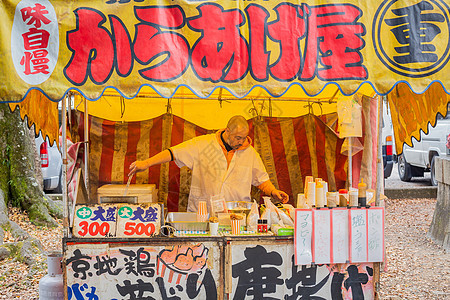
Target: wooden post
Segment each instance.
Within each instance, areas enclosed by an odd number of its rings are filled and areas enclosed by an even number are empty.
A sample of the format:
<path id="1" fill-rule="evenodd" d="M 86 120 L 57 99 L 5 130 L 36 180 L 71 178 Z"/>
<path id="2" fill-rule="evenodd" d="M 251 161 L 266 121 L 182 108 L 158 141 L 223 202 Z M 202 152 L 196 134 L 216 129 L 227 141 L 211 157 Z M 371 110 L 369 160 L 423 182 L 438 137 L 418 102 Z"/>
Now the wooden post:
<path id="1" fill-rule="evenodd" d="M 378 124 L 377 131 L 377 159 L 376 180 L 375 206 L 380 206 L 380 198 L 382 187 L 382 180 L 384 180 L 384 175 L 382 155 L 382 125 L 383 97 L 378 95 L 377 99 L 380 99 L 377 101 L 378 115 L 377 126 Z M 373 278 L 375 299 L 380 299 L 379 290 L 380 292 L 380 279 L 381 263 L 377 262 L 374 265 L 374 274 Z"/>

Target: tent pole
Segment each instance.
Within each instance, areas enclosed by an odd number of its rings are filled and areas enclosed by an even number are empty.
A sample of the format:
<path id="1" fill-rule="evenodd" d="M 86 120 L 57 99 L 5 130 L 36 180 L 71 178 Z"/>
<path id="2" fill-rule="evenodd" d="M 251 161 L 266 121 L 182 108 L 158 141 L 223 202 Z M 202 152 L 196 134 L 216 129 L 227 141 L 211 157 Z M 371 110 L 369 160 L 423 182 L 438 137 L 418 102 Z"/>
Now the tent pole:
<path id="1" fill-rule="evenodd" d="M 381 146 L 382 140 L 382 122 L 383 100 L 384 96 L 378 96 L 377 99 L 378 116 L 377 143 L 377 158 L 376 181 L 375 206 L 380 206 L 380 198 L 382 187 L 382 180 L 384 180 L 384 173 L 382 163 L 382 144 Z M 375 300 L 380 300 L 380 274 L 383 263 L 377 262 L 374 265 L 374 274 L 373 278 L 375 294 Z"/>
<path id="2" fill-rule="evenodd" d="M 353 187 L 352 182 L 352 173 L 353 169 L 352 164 L 352 137 L 348 137 L 348 170 L 349 168 L 348 175 L 349 185 L 348 190 L 351 191 L 349 190 Z"/>
<path id="3" fill-rule="evenodd" d="M 376 97 L 380 100 L 378 102 L 377 100 L 378 114 L 378 126 L 377 135 L 378 133 L 377 140 L 377 158 L 376 181 L 376 185 L 375 204 L 376 206 L 380 206 L 380 198 L 382 187 L 382 179 L 384 180 L 383 168 L 382 163 L 383 163 L 382 156 L 382 120 L 383 102 L 384 96 L 383 96 Z"/>
<path id="4" fill-rule="evenodd" d="M 69 215 L 68 199 L 67 188 L 67 163 L 68 165 L 67 156 L 67 119 L 66 110 L 67 112 L 66 104 L 68 97 L 67 93 L 62 101 L 62 115 L 61 113 L 62 118 L 61 122 L 62 130 L 62 152 L 61 150 L 62 156 L 62 183 L 63 181 L 62 187 L 63 209 L 63 217 L 64 237 L 67 238 L 69 237 L 69 219 L 68 221 Z"/>
<path id="5" fill-rule="evenodd" d="M 84 139 L 87 143 L 84 143 L 84 170 L 85 184 L 88 196 L 88 200 L 90 203 L 89 198 L 90 193 L 89 178 L 89 127 L 89 123 L 88 106 L 88 102 L 87 98 L 84 98 Z"/>

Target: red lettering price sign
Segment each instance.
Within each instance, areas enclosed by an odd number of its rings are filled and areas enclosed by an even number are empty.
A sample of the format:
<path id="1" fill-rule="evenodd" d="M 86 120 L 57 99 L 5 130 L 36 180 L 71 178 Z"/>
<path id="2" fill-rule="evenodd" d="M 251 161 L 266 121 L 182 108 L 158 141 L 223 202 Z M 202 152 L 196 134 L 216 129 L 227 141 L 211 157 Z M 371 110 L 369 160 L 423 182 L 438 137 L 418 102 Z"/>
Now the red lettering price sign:
<path id="1" fill-rule="evenodd" d="M 161 218 L 161 207 L 157 204 L 149 203 L 147 204 L 132 205 L 130 204 L 123 204 L 118 208 L 116 236 L 124 238 L 129 237 L 150 237 L 159 234 Z"/>
<path id="2" fill-rule="evenodd" d="M 73 235 L 76 237 L 86 238 L 115 237 L 116 229 L 117 213 L 118 209 L 117 205 L 110 205 L 92 205 L 88 206 L 82 205 L 76 206 L 74 220 Z"/>

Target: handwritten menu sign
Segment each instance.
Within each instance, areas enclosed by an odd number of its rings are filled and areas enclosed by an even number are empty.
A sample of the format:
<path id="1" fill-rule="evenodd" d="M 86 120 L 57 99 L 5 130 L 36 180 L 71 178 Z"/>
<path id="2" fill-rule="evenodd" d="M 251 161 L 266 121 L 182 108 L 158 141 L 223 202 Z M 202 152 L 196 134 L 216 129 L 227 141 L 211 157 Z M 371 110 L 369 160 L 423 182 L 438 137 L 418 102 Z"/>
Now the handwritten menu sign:
<path id="1" fill-rule="evenodd" d="M 380 262 L 384 260 L 384 208 L 378 207 L 372 208 L 354 208 L 350 209 L 344 208 L 337 208 L 329 209 L 325 208 L 317 209 L 296 209 L 295 214 L 295 261 L 297 265 L 302 265 L 314 263 L 319 264 L 375 262 Z"/>
<path id="2" fill-rule="evenodd" d="M 295 214 L 295 233 L 294 237 L 295 241 L 295 261 L 296 265 L 301 265 L 310 264 L 312 261 L 312 249 L 311 245 L 312 237 L 312 216 L 313 212 L 310 210 L 300 209 L 296 209 Z"/>
<path id="3" fill-rule="evenodd" d="M 160 233 L 161 208 L 158 204 L 152 203 L 144 203 L 135 205 L 131 204 L 111 204 L 89 205 L 76 205 L 74 215 L 73 236 L 80 238 L 97 238 L 126 237 L 150 237 Z"/>
<path id="4" fill-rule="evenodd" d="M 349 231 L 348 216 L 348 212 L 347 208 L 333 208 L 331 212 L 332 214 L 332 239 L 333 263 L 347 263 L 349 256 Z"/>
<path id="5" fill-rule="evenodd" d="M 314 225 L 313 252 L 313 259 L 314 263 L 318 264 L 331 263 L 331 231 L 330 210 L 326 209 L 314 210 Z"/>
<path id="6" fill-rule="evenodd" d="M 161 210 L 159 205 L 151 203 L 145 203 L 147 204 L 133 205 L 124 205 L 118 210 L 117 225 L 116 236 L 121 238 L 134 237 L 150 237 L 158 233 L 159 233 L 161 216 Z"/>
<path id="7" fill-rule="evenodd" d="M 350 227 L 350 262 L 366 262 L 368 258 L 367 248 L 367 211 L 364 209 L 350 209 L 349 219 Z"/>
<path id="8" fill-rule="evenodd" d="M 367 219 L 368 227 L 368 262 L 376 262 L 383 261 L 384 259 L 384 210 L 380 208 L 375 208 L 367 211 L 368 215 L 368 221 Z"/>
<path id="9" fill-rule="evenodd" d="M 75 209 L 73 232 L 74 237 L 86 238 L 109 237 L 114 237 L 116 230 L 117 205 L 78 205 Z"/>

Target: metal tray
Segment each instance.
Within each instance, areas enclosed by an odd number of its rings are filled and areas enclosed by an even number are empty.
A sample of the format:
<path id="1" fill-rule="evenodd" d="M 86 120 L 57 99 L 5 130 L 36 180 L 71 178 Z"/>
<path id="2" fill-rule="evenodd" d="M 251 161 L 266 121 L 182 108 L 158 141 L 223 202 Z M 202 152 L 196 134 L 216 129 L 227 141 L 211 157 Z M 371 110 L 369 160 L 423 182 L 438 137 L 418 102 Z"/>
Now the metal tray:
<path id="1" fill-rule="evenodd" d="M 169 212 L 167 215 L 166 222 L 173 227 L 178 231 L 204 231 L 208 230 L 209 226 L 209 222 L 197 222 L 197 213 L 187 212 Z"/>

